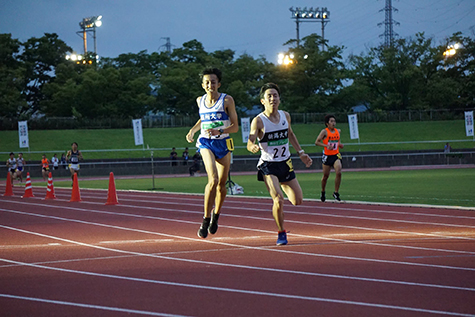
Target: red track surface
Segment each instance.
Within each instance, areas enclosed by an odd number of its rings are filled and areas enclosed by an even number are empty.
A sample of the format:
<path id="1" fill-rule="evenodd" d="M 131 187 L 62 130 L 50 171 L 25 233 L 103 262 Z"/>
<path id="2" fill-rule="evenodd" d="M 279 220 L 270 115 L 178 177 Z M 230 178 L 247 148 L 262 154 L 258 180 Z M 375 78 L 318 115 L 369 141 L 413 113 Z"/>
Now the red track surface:
<path id="1" fill-rule="evenodd" d="M 70 189 L 56 189 L 57 200 L 42 200 L 47 190 L 34 189 L 35 198 L 21 199 L 23 188 L 14 187 L 14 197 L 0 197 L 0 316 L 115 316 L 138 315 L 165 316 L 358 316 L 475 316 L 475 211 L 432 208 L 416 208 L 306 202 L 301 206 L 285 205 L 289 245 L 276 247 L 276 227 L 271 216 L 271 200 L 229 196 L 225 201 L 217 234 L 201 240 L 196 235 L 202 216 L 202 196 L 155 193 L 118 192 L 120 205 L 105 207 L 106 191 L 81 190 L 83 203 L 69 203 Z M 0 194 L 6 190 L 2 184 Z"/>

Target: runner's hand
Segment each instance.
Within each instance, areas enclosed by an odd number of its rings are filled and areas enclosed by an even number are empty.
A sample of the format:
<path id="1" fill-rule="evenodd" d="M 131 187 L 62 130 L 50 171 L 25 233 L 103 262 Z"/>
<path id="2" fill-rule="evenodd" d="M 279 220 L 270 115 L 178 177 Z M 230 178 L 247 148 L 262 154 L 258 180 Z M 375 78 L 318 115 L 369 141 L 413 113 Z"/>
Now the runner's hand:
<path id="1" fill-rule="evenodd" d="M 194 136 L 190 130 L 186 136 L 186 138 L 187 142 L 192 143 L 194 141 L 193 136 Z"/>
<path id="2" fill-rule="evenodd" d="M 304 154 L 300 156 L 300 158 L 307 168 L 311 166 L 313 162 L 313 161 L 308 154 Z"/>
<path id="3" fill-rule="evenodd" d="M 254 144 L 248 148 L 249 151 L 255 154 L 255 153 L 259 152 L 260 149 L 258 145 L 256 144 Z"/>

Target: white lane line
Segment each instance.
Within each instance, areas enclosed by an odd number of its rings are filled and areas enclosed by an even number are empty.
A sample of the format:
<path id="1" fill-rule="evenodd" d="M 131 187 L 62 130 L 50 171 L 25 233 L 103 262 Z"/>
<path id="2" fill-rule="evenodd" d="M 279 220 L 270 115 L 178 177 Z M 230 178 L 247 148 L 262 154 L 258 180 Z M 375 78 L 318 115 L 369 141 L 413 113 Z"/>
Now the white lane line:
<path id="1" fill-rule="evenodd" d="M 474 315 L 451 312 L 409 307 L 392 305 L 388 305 L 364 302 L 352 301 L 327 298 L 303 296 L 287 294 L 256 291 L 232 288 L 209 286 L 165 281 L 114 275 L 67 269 L 38 265 L 4 259 L 0 259 L 1 261 L 39 268 L 63 272 L 79 274 L 100 277 L 105 277 L 130 281 L 150 283 L 169 286 L 183 287 L 188 288 L 206 290 L 210 290 L 222 292 L 237 293 L 248 295 L 255 295 L 280 298 L 301 300 L 339 304 L 353 305 L 376 308 L 381 308 L 406 311 L 430 313 L 453 316 L 474 316 Z"/>
<path id="2" fill-rule="evenodd" d="M 310 206 L 304 204 L 297 207 L 293 206 L 288 206 L 289 208 L 308 209 L 321 209 L 325 210 L 352 211 L 378 213 L 385 213 L 396 214 L 411 215 L 433 217 L 438 217 L 454 219 L 468 219 L 475 220 L 475 216 L 461 216 L 455 215 L 433 214 L 414 212 L 401 211 L 377 209 L 364 209 L 351 207 L 335 207 L 326 205 L 322 206 L 318 205 Z M 258 200 L 271 199 L 267 197 L 238 196 L 240 197 L 227 197 L 226 202 L 228 204 L 238 204 L 240 208 L 244 204 L 255 206 L 256 205 L 262 205 L 270 208 L 273 206 L 267 202 L 255 202 L 257 201 L 250 202 L 245 200 L 251 199 Z M 119 200 L 129 200 L 131 199 L 123 199 L 124 196 L 135 198 L 149 198 L 153 195 L 136 195 L 128 194 L 128 192 L 123 191 L 119 191 L 121 199 Z M 99 199 L 103 198 L 103 193 L 91 192 L 87 192 L 91 198 Z M 183 201 L 182 197 L 165 196 L 160 196 L 161 200 L 165 199 Z M 186 200 L 195 201 L 198 203 L 202 203 L 202 198 L 198 199 L 193 197 Z M 445 207 L 443 206 L 434 206 L 430 205 L 426 207 L 431 209 Z M 395 204 L 394 206 L 408 208 L 407 204 L 399 205 Z M 451 209 L 447 212 L 454 213 L 453 206 L 445 206 Z M 305 199 L 305 201 L 319 201 L 317 200 L 309 200 Z M 460 210 L 460 212 L 467 212 L 467 210 Z M 157 203 L 157 201 L 151 201 L 149 202 Z M 171 201 L 166 203 L 173 204 Z M 138 201 L 135 199 L 131 200 L 133 201 Z M 148 202 L 148 201 L 141 200 L 141 201 Z M 176 196 L 179 193 L 175 193 Z M 238 202 L 237 199 L 241 199 Z M 289 212 L 293 212 L 290 209 Z M 473 209 L 468 210 L 472 211 Z"/>
<path id="3" fill-rule="evenodd" d="M 388 244 L 364 241 L 360 241 L 332 238 L 328 238 L 324 236 L 313 236 L 297 234 L 292 234 L 292 236 L 322 240 L 333 241 L 337 241 L 345 243 L 367 245 L 371 245 L 381 247 L 386 247 L 431 251 L 467 254 L 475 254 L 475 252 L 455 250 L 440 249 L 402 245 Z M 64 206 L 31 203 L 16 201 L 9 201 L 13 203 L 37 206 L 47 206 L 51 208 L 60 208 L 66 210 L 74 210 L 123 216 L 159 220 L 183 223 L 192 224 L 196 224 L 196 222 L 167 218 L 151 216 L 146 216 L 133 214 L 95 210 L 89 209 L 70 207 L 65 208 Z M 380 229 L 370 229 L 362 227 L 329 225 L 317 223 L 286 220 L 287 223 L 297 223 L 307 225 L 317 225 L 335 227 L 342 227 L 360 230 L 387 232 L 410 235 L 435 237 L 440 238 L 453 238 L 451 236 L 427 234 L 425 233 L 409 232 Z M 172 211 L 195 214 L 203 214 L 200 212 L 186 211 L 182 210 L 158 208 L 141 206 L 121 205 L 123 204 L 117 206 L 135 209 L 160 210 L 165 211 Z M 223 227 L 243 231 L 247 231 L 269 233 L 275 234 L 275 232 L 257 229 L 238 227 L 220 225 Z M 249 219 L 253 219 L 265 221 L 275 221 L 269 217 L 267 218 L 257 217 L 247 217 L 230 214 L 226 214 L 226 216 Z M 96 203 L 88 203 L 91 204 L 98 204 Z"/>
<path id="4" fill-rule="evenodd" d="M 289 254 L 310 256 L 313 257 L 334 258 L 339 259 L 370 262 L 392 264 L 414 266 L 426 267 L 457 270 L 471 271 L 475 271 L 475 268 L 446 266 L 444 265 L 427 264 L 407 262 L 386 260 L 344 256 L 332 255 L 313 253 L 295 251 L 280 249 L 275 249 L 232 244 L 210 240 L 206 240 L 173 235 L 150 231 L 117 226 L 99 223 L 84 221 L 81 220 L 36 214 L 11 210 L 0 209 L 2 211 L 26 215 L 44 218 L 54 219 L 84 224 L 130 231 L 163 236 L 191 241 L 221 245 L 246 249 Z M 37 235 L 71 243 L 80 243 L 65 239 L 54 237 L 17 228 L 1 225 L 0 228 L 2 228 Z M 97 246 L 92 246 L 94 247 L 106 250 L 108 248 Z M 127 252 L 116 249 L 113 249 L 119 252 Z M 82 245 L 91 246 L 88 244 L 84 244 Z"/>
<path id="5" fill-rule="evenodd" d="M 7 294 L 0 294 L 0 297 L 28 301 L 39 302 L 51 304 L 62 305 L 77 307 L 92 309 L 110 311 L 132 314 L 168 317 L 186 317 L 183 315 L 169 314 L 154 312 L 140 310 L 128 309 L 123 308 L 106 306 L 87 304 L 80 303 L 46 299 L 29 297 Z"/>
<path id="6" fill-rule="evenodd" d="M 366 220 L 384 222 L 404 223 L 428 226 L 454 227 L 457 228 L 466 228 L 475 229 L 475 226 L 463 225 L 449 224 L 428 222 L 424 222 L 404 220 L 374 218 L 370 217 L 362 217 L 346 215 L 340 215 L 320 213 L 313 212 L 291 211 L 286 210 L 285 213 L 290 214 L 306 215 L 337 218 L 362 220 Z M 242 210 L 246 210 L 264 212 L 269 211 L 266 209 L 248 208 L 240 206 L 239 209 Z M 202 207 L 202 204 L 183 203 L 179 203 L 180 207 L 185 206 Z M 450 238 L 457 238 L 471 240 L 475 240 L 475 238 L 461 237 L 452 237 Z M 156 203 L 158 202 L 146 201 L 140 201 L 146 203 Z M 134 206 L 137 208 L 144 208 L 148 206 Z M 87 202 L 83 201 L 83 203 L 98 204 L 94 202 Z M 297 222 L 294 220 L 286 220 L 286 222 Z M 132 205 L 118 205 L 121 206 L 125 206 L 129 207 Z M 181 210 L 172 209 L 175 211 L 182 212 Z M 161 208 L 149 207 L 155 209 L 159 209 Z M 131 201 L 138 202 L 136 200 L 127 200 Z M 170 204 L 177 205 L 172 203 L 165 203 L 166 204 Z"/>

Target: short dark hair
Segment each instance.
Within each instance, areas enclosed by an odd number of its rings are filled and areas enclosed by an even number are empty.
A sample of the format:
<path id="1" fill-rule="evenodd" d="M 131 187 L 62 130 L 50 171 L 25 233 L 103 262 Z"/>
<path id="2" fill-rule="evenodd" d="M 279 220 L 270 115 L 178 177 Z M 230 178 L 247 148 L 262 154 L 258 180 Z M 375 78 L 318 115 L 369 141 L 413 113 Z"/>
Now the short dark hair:
<path id="1" fill-rule="evenodd" d="M 10 155 L 14 155 L 14 153 L 12 151 L 9 155 L 12 156 Z"/>
<path id="2" fill-rule="evenodd" d="M 260 99 L 264 99 L 265 92 L 269 89 L 275 89 L 278 93 L 280 98 L 281 91 L 280 93 L 280 89 L 278 85 L 274 83 L 267 83 L 263 85 L 260 90 Z"/>
<path id="3" fill-rule="evenodd" d="M 70 145 L 73 146 L 71 145 L 76 144 L 77 147 L 78 145 L 78 143 L 76 142 L 74 142 Z"/>
<path id="4" fill-rule="evenodd" d="M 327 123 L 328 125 L 330 119 L 333 118 L 336 120 L 336 117 L 334 115 L 330 114 L 328 115 L 326 115 L 324 119 L 325 124 L 327 127 Z"/>
<path id="5" fill-rule="evenodd" d="M 221 82 L 222 77 L 222 73 L 218 68 L 208 67 L 203 70 L 200 75 L 200 76 L 202 80 L 205 75 L 211 75 L 213 74 L 217 76 L 218 80 L 218 82 Z"/>

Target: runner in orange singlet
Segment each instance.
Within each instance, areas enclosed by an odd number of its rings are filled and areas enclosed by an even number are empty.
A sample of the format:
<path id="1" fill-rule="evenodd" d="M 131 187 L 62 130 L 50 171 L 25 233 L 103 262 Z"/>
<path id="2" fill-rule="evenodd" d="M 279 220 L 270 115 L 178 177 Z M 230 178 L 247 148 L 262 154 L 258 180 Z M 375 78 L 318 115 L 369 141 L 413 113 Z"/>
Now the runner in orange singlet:
<path id="1" fill-rule="evenodd" d="M 43 154 L 41 162 L 42 166 L 42 172 L 43 180 L 46 181 L 47 176 L 48 178 L 49 168 L 49 160 L 47 159 L 45 154 Z"/>
<path id="2" fill-rule="evenodd" d="M 335 169 L 335 189 L 333 196 L 337 201 L 341 201 L 339 191 L 341 180 L 341 172 L 342 168 L 341 159 L 341 155 L 339 151 L 343 146 L 340 141 L 340 129 L 335 129 L 336 121 L 334 115 L 327 115 L 325 118 L 325 122 L 326 128 L 322 130 L 315 141 L 315 145 L 323 147 L 324 151 L 322 158 L 322 163 L 323 175 L 321 183 L 322 187 L 321 198 L 322 203 L 326 200 L 325 191 L 327 181 L 332 167 Z"/>

